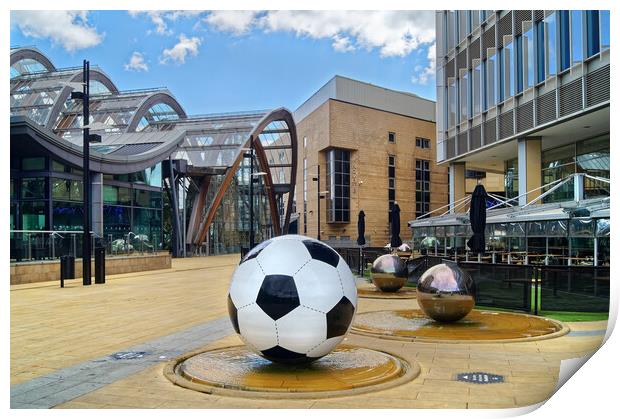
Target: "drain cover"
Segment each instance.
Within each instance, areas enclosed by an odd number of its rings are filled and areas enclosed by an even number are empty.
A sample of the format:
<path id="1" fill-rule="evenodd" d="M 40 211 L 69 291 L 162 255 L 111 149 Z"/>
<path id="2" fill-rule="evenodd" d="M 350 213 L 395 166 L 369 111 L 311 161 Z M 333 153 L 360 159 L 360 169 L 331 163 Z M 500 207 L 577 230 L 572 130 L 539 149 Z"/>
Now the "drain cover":
<path id="1" fill-rule="evenodd" d="M 135 359 L 142 358 L 145 354 L 146 356 L 146 352 L 141 351 L 133 352 L 135 351 L 131 351 L 129 352 L 118 352 L 111 355 L 111 357 L 118 360 Z"/>
<path id="2" fill-rule="evenodd" d="M 504 382 L 504 376 L 500 375 L 482 372 L 469 372 L 465 373 L 461 373 L 457 375 L 457 381 L 473 383 L 478 384 L 483 384 L 500 383 Z"/>

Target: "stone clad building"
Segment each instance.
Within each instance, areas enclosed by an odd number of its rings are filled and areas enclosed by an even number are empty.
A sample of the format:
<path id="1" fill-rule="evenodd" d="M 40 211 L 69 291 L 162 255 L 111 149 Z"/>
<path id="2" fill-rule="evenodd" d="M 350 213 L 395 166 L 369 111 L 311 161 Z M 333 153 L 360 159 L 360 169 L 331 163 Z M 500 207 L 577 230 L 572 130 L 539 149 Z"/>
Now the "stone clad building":
<path id="1" fill-rule="evenodd" d="M 296 206 L 299 217 L 299 234 L 317 237 L 317 191 L 325 196 L 321 201 L 320 215 L 321 239 L 337 245 L 355 245 L 359 210 L 365 213 L 367 245 L 384 246 L 389 240 L 389 211 L 395 201 L 401 209 L 401 238 L 406 241 L 410 235 L 405 221 L 447 204 L 448 200 L 448 186 L 447 168 L 436 166 L 435 102 L 406 92 L 395 91 L 336 75 L 297 109 L 294 113 L 299 137 Z M 316 177 L 319 166 L 320 184 L 318 191 Z"/>

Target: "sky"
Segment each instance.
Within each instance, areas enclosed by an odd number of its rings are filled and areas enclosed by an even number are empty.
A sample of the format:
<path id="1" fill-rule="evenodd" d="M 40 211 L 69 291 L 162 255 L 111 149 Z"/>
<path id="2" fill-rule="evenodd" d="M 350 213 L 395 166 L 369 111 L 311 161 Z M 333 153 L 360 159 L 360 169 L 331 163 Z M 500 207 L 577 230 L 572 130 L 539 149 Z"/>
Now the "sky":
<path id="1" fill-rule="evenodd" d="M 37 46 L 58 68 L 81 65 L 83 59 L 88 59 L 92 66 L 97 65 L 112 79 L 120 90 L 167 87 L 190 115 L 275 108 L 283 106 L 293 111 L 336 74 L 393 89 L 414 93 L 435 100 L 434 48 L 435 40 L 433 11 L 182 11 L 105 11 L 11 11 L 10 46 Z"/>

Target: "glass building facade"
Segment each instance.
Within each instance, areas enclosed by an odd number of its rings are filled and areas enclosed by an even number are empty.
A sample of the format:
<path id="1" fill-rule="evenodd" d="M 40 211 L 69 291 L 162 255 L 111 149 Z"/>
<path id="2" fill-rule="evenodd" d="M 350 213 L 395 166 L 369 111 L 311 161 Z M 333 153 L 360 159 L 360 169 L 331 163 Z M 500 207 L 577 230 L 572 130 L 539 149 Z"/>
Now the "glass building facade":
<path id="1" fill-rule="evenodd" d="M 188 116 L 170 92 L 162 88 L 120 91 L 102 70 L 93 66 L 90 70 L 90 133 L 101 135 L 101 142 L 90 145 L 92 193 L 91 201 L 92 229 L 95 238 L 106 245 L 109 253 L 153 252 L 164 249 L 172 251 L 173 256 L 238 252 L 249 245 L 249 179 L 254 178 L 254 226 L 256 243 L 288 230 L 292 212 L 297 160 L 297 142 L 292 114 L 284 108 L 234 113 Z M 82 68 L 57 69 L 39 50 L 31 48 L 11 48 L 10 104 L 11 108 L 11 157 L 10 200 L 11 258 L 16 261 L 56 258 L 63 254 L 81 255 L 84 208 L 82 157 L 82 101 L 71 99 L 72 84 L 83 79 Z M 250 174 L 249 158 L 245 155 L 252 142 L 254 153 L 254 175 Z"/>
<path id="2" fill-rule="evenodd" d="M 586 144 L 596 143 L 596 153 L 609 155 L 609 99 L 610 15 L 608 10 L 448 10 L 436 12 L 437 54 L 437 161 L 446 163 L 476 161 L 476 153 L 488 151 L 484 159 L 501 158 L 506 169 L 505 196 L 515 197 L 525 193 L 516 181 L 517 155 L 504 151 L 497 153 L 491 152 L 497 146 L 522 139 L 537 138 L 542 140 L 541 173 L 542 183 L 546 184 L 574 173 L 597 173 L 608 179 L 609 167 L 607 159 L 594 157 L 596 168 L 590 163 L 581 166 L 577 161 L 589 160 Z M 572 199 L 571 185 L 567 184 L 561 190 L 547 196 L 544 202 Z M 587 196 L 606 195 L 605 187 L 587 185 Z M 577 119 L 582 120 L 578 130 L 571 128 L 562 129 L 563 123 Z M 551 132 L 545 128 L 556 125 L 555 131 Z"/>
<path id="3" fill-rule="evenodd" d="M 414 248 L 426 250 L 430 254 L 459 260 L 504 264 L 609 266 L 610 150 L 609 106 L 610 100 L 610 75 L 609 12 L 593 10 L 446 10 L 436 12 L 437 66 L 437 161 L 451 166 L 449 214 L 409 222 Z M 468 164 L 474 167 L 487 163 L 504 170 L 504 195 L 488 199 L 486 232 L 486 251 L 482 254 L 472 254 L 466 244 L 472 233 L 466 214 L 467 208 L 456 208 L 455 202 L 467 202 L 468 197 L 464 187 Z M 459 101 L 473 104 L 467 112 L 451 118 L 451 110 L 459 107 Z M 459 97 L 452 94 L 452 87 L 467 83 L 472 89 L 462 89 Z"/>

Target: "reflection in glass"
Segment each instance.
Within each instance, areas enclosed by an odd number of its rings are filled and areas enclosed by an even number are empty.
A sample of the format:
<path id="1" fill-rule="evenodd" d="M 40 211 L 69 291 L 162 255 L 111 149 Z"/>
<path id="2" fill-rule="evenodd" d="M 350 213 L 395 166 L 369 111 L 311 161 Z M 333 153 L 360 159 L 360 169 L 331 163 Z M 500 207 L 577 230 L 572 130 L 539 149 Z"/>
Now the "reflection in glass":
<path id="1" fill-rule="evenodd" d="M 557 50 L 556 43 L 557 37 L 556 33 L 557 27 L 557 21 L 556 12 L 555 12 L 544 18 L 545 30 L 545 62 L 547 63 L 546 72 L 547 77 L 557 73 Z"/>
<path id="2" fill-rule="evenodd" d="M 535 82 L 534 79 L 534 28 L 531 26 L 528 30 L 524 31 L 522 38 L 523 58 L 523 84 L 525 89 L 533 86 Z"/>
<path id="3" fill-rule="evenodd" d="M 485 72 L 486 84 L 486 104 L 487 108 L 495 106 L 497 102 L 496 80 L 497 68 L 497 59 L 494 51 L 491 55 L 490 53 L 486 62 Z"/>
<path id="4" fill-rule="evenodd" d="M 572 62 L 574 64 L 583 61 L 583 10 L 570 10 L 571 20 L 571 40 Z"/>
<path id="5" fill-rule="evenodd" d="M 21 221 L 21 230 L 46 230 L 46 201 L 25 201 L 20 203 Z"/>

